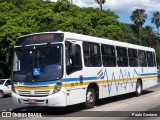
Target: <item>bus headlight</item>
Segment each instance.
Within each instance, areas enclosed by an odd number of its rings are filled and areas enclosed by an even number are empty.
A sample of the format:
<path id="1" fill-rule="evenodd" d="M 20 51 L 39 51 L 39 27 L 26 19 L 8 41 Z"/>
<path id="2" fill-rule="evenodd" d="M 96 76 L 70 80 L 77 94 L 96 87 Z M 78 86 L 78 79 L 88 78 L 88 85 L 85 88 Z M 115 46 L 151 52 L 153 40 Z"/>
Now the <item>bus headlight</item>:
<path id="1" fill-rule="evenodd" d="M 53 92 L 54 93 L 56 93 L 60 91 L 62 87 L 62 81 L 58 81 L 55 86 Z"/>

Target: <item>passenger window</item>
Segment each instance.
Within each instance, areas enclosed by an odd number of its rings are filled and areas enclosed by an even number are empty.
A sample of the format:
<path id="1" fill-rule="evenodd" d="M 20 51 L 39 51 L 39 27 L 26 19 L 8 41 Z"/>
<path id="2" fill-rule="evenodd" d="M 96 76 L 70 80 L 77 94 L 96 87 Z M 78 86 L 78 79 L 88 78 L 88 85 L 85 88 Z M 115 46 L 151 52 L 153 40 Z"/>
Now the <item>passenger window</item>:
<path id="1" fill-rule="evenodd" d="M 147 62 L 149 67 L 154 67 L 154 56 L 152 52 L 147 52 Z"/>
<path id="2" fill-rule="evenodd" d="M 147 67 L 147 64 L 146 55 L 145 51 L 140 50 L 138 51 L 139 63 L 140 67 Z"/>
<path id="3" fill-rule="evenodd" d="M 83 42 L 83 47 L 84 59 L 84 63 L 86 67 L 100 67 L 101 65 L 100 49 L 100 46 L 99 45 L 95 43 Z"/>
<path id="4" fill-rule="evenodd" d="M 71 43 L 67 42 L 66 45 L 66 64 L 67 74 L 70 74 L 76 71 L 78 71 L 82 69 L 82 63 L 81 52 L 80 45 L 75 45 L 75 54 L 73 54 L 75 55 L 71 54 L 72 49 L 71 51 L 72 46 L 71 48 Z"/>
<path id="5" fill-rule="evenodd" d="M 130 49 L 129 47 L 128 51 L 129 61 L 129 66 L 132 67 L 137 67 L 138 65 L 138 61 L 137 50 L 133 49 Z"/>
<path id="6" fill-rule="evenodd" d="M 119 67 L 128 67 L 128 60 L 127 53 L 127 49 L 122 47 L 116 47 L 117 51 L 117 63 Z"/>
<path id="7" fill-rule="evenodd" d="M 116 61 L 115 50 L 114 46 L 106 45 L 101 45 L 102 56 L 103 66 L 106 67 L 115 67 L 116 65 Z"/>

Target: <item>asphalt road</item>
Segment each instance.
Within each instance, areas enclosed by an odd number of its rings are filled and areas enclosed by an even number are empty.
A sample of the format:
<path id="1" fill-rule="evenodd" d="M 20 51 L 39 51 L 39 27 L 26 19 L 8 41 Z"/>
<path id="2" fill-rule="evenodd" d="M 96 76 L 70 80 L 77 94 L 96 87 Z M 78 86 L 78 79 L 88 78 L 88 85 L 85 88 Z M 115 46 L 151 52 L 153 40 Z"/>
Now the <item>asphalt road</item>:
<path id="1" fill-rule="evenodd" d="M 31 119 L 38 120 L 42 120 L 46 119 L 47 116 L 47 120 L 57 119 L 59 120 L 63 119 L 67 120 L 84 119 L 112 119 L 119 120 L 124 119 L 128 119 L 128 117 L 136 116 L 139 115 L 144 117 L 144 115 L 152 115 L 150 114 L 154 115 L 152 116 L 159 115 L 160 118 L 160 84 L 157 85 L 146 90 L 142 93 L 144 94 L 139 97 L 136 97 L 133 93 L 112 97 L 100 100 L 96 103 L 95 107 L 91 109 L 84 109 L 83 104 L 75 105 L 63 108 L 52 107 L 33 107 L 17 106 L 13 105 L 11 97 L 8 96 L 4 97 L 6 98 L 0 99 L 0 111 L 7 112 L 11 111 L 13 114 L 13 112 L 17 114 L 20 113 L 28 114 L 29 113 L 38 113 L 38 116 L 42 116 L 42 118 L 38 117 L 39 118 L 23 118 L 23 119 L 28 120 L 33 120 Z M 22 119 L 21 117 L 13 117 L 11 118 L 1 118 L 9 120 L 7 119 L 13 120 Z M 152 117 L 147 117 L 147 119 L 152 119 Z M 158 120 L 158 116 L 153 118 Z M 142 117 L 140 117 L 135 118 L 138 119 Z"/>

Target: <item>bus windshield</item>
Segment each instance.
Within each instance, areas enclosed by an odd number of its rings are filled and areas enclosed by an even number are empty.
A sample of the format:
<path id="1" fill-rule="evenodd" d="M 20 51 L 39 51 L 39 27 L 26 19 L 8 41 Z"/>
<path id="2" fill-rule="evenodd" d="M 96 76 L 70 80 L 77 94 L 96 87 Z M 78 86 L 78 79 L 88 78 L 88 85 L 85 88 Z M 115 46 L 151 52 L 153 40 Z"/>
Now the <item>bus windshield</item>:
<path id="1" fill-rule="evenodd" d="M 60 44 L 49 44 L 47 45 L 28 46 L 22 47 L 16 47 L 14 51 L 14 55 L 13 70 L 13 81 L 43 81 L 59 79 L 62 77 L 62 45 Z"/>

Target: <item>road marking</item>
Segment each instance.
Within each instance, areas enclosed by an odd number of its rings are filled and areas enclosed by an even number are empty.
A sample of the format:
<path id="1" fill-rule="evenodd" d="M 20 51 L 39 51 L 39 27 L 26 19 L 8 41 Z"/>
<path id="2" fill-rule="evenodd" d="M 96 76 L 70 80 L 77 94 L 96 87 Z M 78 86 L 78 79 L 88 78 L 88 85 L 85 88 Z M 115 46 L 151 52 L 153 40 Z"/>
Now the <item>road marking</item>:
<path id="1" fill-rule="evenodd" d="M 7 110 L 2 110 L 2 112 L 5 111 L 12 111 L 14 109 L 5 109 Z"/>
<path id="2" fill-rule="evenodd" d="M 90 115 L 92 115 L 96 114 L 101 111 L 107 111 L 122 107 L 133 104 L 137 102 L 147 102 L 152 100 L 147 98 L 150 98 L 152 96 L 146 96 L 143 98 L 139 98 L 137 101 L 137 99 L 133 101 L 134 100 L 124 103 L 125 104 L 121 104 L 113 106 L 111 105 L 107 108 L 98 109 L 98 110 L 93 108 L 92 112 L 93 111 L 95 112 L 93 113 L 89 113 L 82 116 L 84 117 L 80 117 L 76 118 L 78 117 L 74 117 L 67 119 L 64 120 L 76 120 L 81 119 Z M 152 99 L 155 98 L 159 98 L 160 94 L 160 91 L 156 92 L 155 93 L 152 97 Z M 89 110 L 84 110 L 87 111 L 91 111 Z M 110 107 L 112 108 L 109 108 Z"/>
<path id="3" fill-rule="evenodd" d="M 8 111 L 6 110 L 2 110 L 2 112 L 4 111 Z"/>

